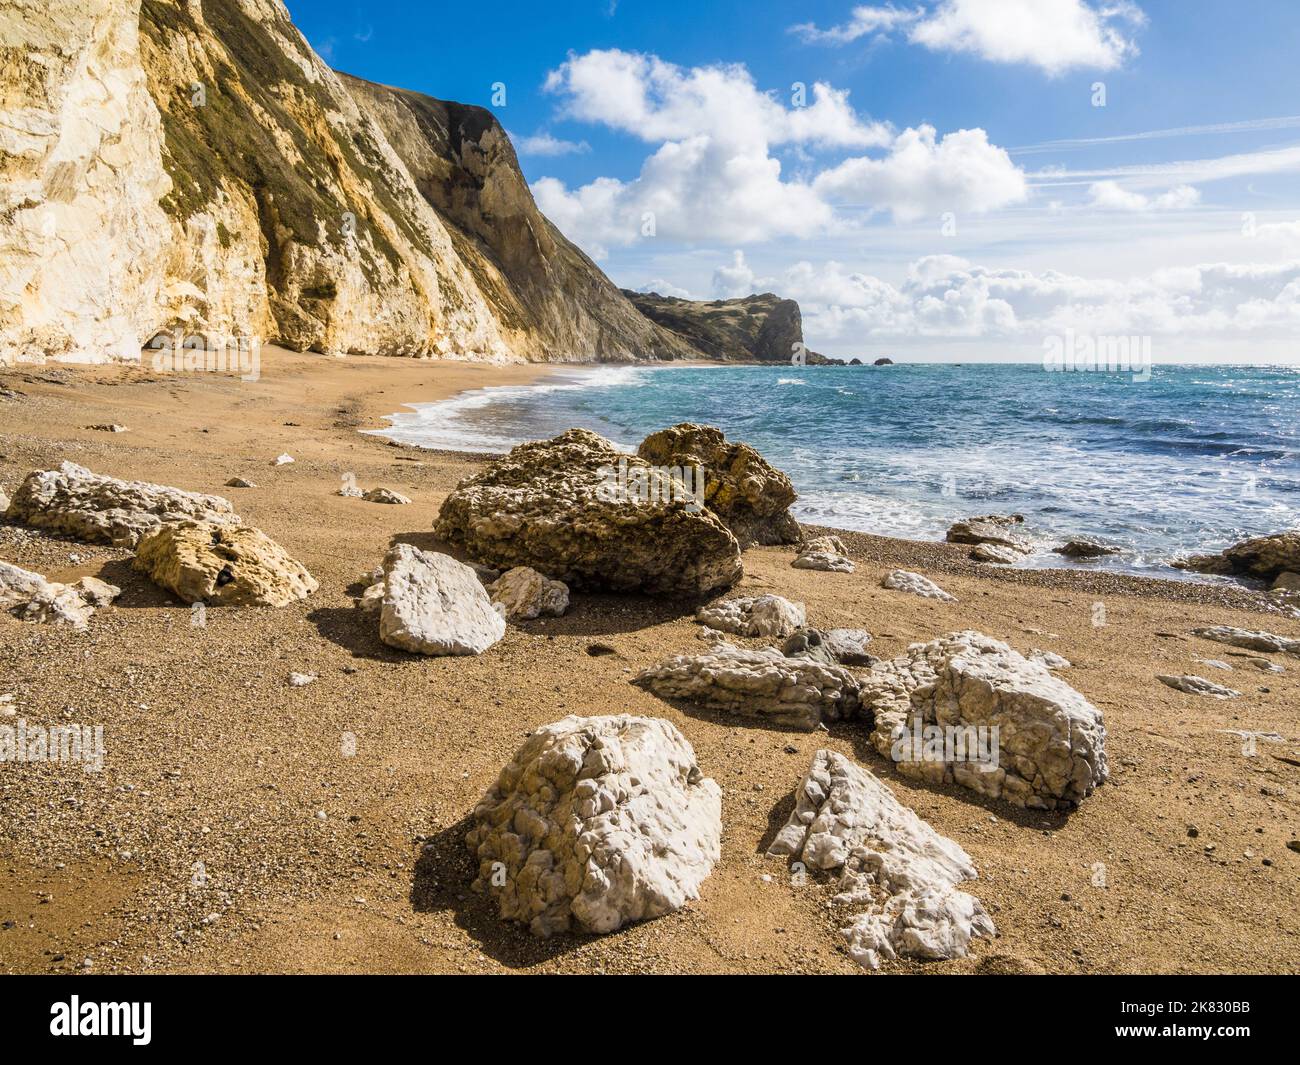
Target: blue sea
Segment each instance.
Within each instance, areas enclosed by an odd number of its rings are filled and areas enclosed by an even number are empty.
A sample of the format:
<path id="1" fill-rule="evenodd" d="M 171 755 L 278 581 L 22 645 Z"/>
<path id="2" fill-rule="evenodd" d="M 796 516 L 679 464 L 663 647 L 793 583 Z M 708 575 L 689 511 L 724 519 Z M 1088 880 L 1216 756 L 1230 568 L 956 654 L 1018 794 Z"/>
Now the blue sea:
<path id="1" fill-rule="evenodd" d="M 573 426 L 587 427 L 630 449 L 653 430 L 685 420 L 718 425 L 730 438 L 750 443 L 791 477 L 800 495 L 794 513 L 806 522 L 910 539 L 940 540 L 953 519 L 980 513 L 1022 513 L 1038 549 L 1025 566 L 1081 565 L 1174 577 L 1166 562 L 1181 552 L 1217 549 L 1241 538 L 1300 526 L 1300 367 L 1155 367 L 1146 381 L 1130 373 L 1045 371 L 1040 365 L 913 364 L 884 367 L 607 367 L 567 371 L 536 386 L 489 388 L 395 414 L 383 436 L 431 447 L 500 452 L 524 440 L 546 438 Z M 1122 555 L 1099 562 L 1073 564 L 1046 549 L 1070 534 L 1099 537 L 1124 549 Z"/>

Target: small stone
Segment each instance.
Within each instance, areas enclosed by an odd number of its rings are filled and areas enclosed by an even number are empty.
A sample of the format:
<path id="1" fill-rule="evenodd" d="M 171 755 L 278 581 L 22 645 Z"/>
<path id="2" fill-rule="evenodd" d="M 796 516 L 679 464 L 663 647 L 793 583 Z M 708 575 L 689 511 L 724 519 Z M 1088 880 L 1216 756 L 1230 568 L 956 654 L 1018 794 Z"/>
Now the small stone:
<path id="1" fill-rule="evenodd" d="M 295 463 L 295 460 L 290 454 L 284 453 L 275 458 L 270 465 L 275 466 L 282 466 Z"/>

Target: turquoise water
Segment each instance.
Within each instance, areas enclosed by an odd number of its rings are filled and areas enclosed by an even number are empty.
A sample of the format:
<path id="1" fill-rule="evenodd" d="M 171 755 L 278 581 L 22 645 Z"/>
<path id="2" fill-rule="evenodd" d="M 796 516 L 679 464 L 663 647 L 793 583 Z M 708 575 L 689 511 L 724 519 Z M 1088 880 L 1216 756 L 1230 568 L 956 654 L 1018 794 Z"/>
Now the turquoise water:
<path id="1" fill-rule="evenodd" d="M 1044 550 L 1064 535 L 1098 536 L 1124 548 L 1123 556 L 1088 566 L 1176 575 L 1163 564 L 1178 552 L 1219 548 L 1242 537 L 1300 526 L 1300 370 L 1280 367 L 1156 367 L 1146 382 L 1126 373 L 1044 371 L 1039 365 L 932 365 L 884 367 L 777 367 L 601 368 L 570 373 L 534 387 L 487 389 L 394 415 L 383 435 L 427 446 L 495 452 L 578 425 L 598 431 L 620 445 L 633 446 L 649 432 L 682 420 L 717 424 L 732 438 L 749 442 L 792 477 L 800 496 L 794 512 L 803 521 L 913 539 L 941 539 L 950 521 L 974 513 L 1023 513 L 1030 533 Z M 1060 557 L 1041 549 L 1027 565 L 1068 565 Z"/>

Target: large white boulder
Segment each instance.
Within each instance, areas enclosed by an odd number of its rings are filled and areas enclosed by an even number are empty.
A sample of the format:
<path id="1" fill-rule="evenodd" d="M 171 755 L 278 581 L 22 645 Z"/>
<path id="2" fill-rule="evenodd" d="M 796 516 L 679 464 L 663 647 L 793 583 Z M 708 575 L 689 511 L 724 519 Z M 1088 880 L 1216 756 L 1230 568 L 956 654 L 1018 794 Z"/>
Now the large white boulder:
<path id="1" fill-rule="evenodd" d="M 129 481 L 99 475 L 66 460 L 58 469 L 30 473 L 15 492 L 5 514 L 10 520 L 50 530 L 87 542 L 99 542 L 134 548 L 143 538 L 164 523 L 194 520 L 219 525 L 237 525 L 241 522 L 230 502 L 223 498 L 145 482 Z"/>
<path id="2" fill-rule="evenodd" d="M 808 657 L 787 657 L 774 647 L 753 650 L 722 643 L 703 655 L 677 655 L 639 672 L 631 680 L 662 698 L 681 699 L 706 708 L 762 719 L 766 723 L 810 731 L 824 721 L 851 717 L 857 709 L 859 682 L 847 669 Z"/>
<path id="3" fill-rule="evenodd" d="M 771 594 L 723 600 L 698 608 L 696 616 L 697 621 L 714 629 L 748 637 L 767 636 L 786 637 L 806 624 L 805 605 Z"/>
<path id="4" fill-rule="evenodd" d="M 956 782 L 978 792 L 1016 805 L 1044 809 L 1068 808 L 1076 805 L 1106 779 L 1105 730 L 1101 712 L 1078 692 L 1039 663 L 1028 660 L 1002 642 L 970 630 L 911 645 L 902 656 L 876 665 L 862 677 L 862 708 L 875 713 L 871 742 L 883 756 L 892 759 L 901 774 L 934 783 Z"/>
<path id="5" fill-rule="evenodd" d="M 811 872 L 839 874 L 834 903 L 857 913 L 843 931 L 852 957 L 866 968 L 877 969 L 881 961 L 901 955 L 923 959 L 947 959 L 967 956 L 973 937 L 995 935 L 995 926 L 979 901 L 956 886 L 978 876 L 972 860 L 956 842 L 943 836 L 897 800 L 889 789 L 871 773 L 838 753 L 822 749 L 815 753 L 809 772 L 796 791 L 796 808 L 768 852 L 800 863 L 795 875 Z"/>
<path id="6" fill-rule="evenodd" d="M 478 655 L 499 641 L 505 635 L 505 620 L 494 607 L 473 569 L 448 556 L 419 550 L 408 544 L 398 544 L 389 551 L 383 562 L 383 593 L 380 611 L 380 637 L 383 642 L 405 650 L 430 655 Z"/>
<path id="7" fill-rule="evenodd" d="M 474 888 L 492 895 L 503 919 L 521 922 L 542 938 L 573 929 L 606 934 L 629 922 L 662 916 L 695 898 L 721 851 L 721 788 L 699 771 L 691 745 L 671 723 L 660 719 L 619 715 L 587 718 L 572 716 L 539 729 L 522 745 L 475 810 L 466 843 L 480 864 Z"/>

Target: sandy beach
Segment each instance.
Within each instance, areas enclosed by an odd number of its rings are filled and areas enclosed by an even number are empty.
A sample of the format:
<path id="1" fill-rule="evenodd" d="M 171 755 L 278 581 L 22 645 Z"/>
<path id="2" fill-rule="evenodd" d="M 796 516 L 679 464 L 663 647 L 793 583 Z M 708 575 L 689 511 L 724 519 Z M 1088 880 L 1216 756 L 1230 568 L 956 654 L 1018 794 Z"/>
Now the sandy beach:
<path id="1" fill-rule="evenodd" d="M 969 888 L 991 912 L 1000 933 L 960 961 L 887 963 L 882 973 L 1294 972 L 1300 969 L 1300 849 L 1300 688 L 1300 658 L 1269 655 L 1286 673 L 1262 673 L 1230 648 L 1191 636 L 1194 626 L 1224 624 L 1300 637 L 1300 623 L 1264 612 L 1262 597 L 1236 588 L 1059 570 L 993 571 L 973 565 L 959 546 L 843 534 L 858 569 L 852 575 L 791 569 L 792 548 L 751 548 L 737 593 L 769 591 L 806 603 L 811 625 L 867 628 L 880 657 L 954 630 L 977 629 L 1024 652 L 1041 647 L 1073 662 L 1065 678 L 1105 713 L 1111 779 L 1071 814 L 1043 814 L 902 778 L 868 744 L 861 724 L 832 724 L 829 734 L 778 731 L 669 705 L 627 682 L 632 672 L 668 655 L 702 648 L 691 604 L 632 596 L 576 594 L 566 616 L 511 625 L 501 643 L 476 658 L 419 658 L 381 644 L 372 619 L 353 608 L 364 578 L 394 541 L 438 548 L 431 528 L 443 498 L 483 457 L 394 446 L 357 430 L 382 427 L 384 414 L 479 387 L 533 383 L 556 368 L 359 357 L 337 359 L 266 350 L 257 382 L 222 374 L 160 374 L 134 367 L 31 366 L 0 370 L 0 482 L 10 494 L 28 472 L 70 460 L 100 473 L 218 494 L 305 564 L 321 585 L 306 601 L 281 609 L 210 609 L 201 628 L 187 609 L 130 568 L 131 551 L 75 542 L 0 522 L 0 558 L 65 583 L 90 574 L 120 585 L 124 594 L 82 634 L 0 616 L 0 692 L 27 722 L 102 724 L 107 752 L 102 773 L 71 765 L 0 765 L 0 972 L 294 972 L 857 973 L 820 886 L 793 884 L 782 863 L 764 855 L 818 746 L 867 764 L 901 800 L 970 853 L 981 875 Z M 664 717 L 680 729 L 723 792 L 723 853 L 697 900 L 676 913 L 605 936 L 565 936 L 543 941 L 499 920 L 489 901 L 469 890 L 474 865 L 463 843 L 467 815 L 530 730 L 568 715 L 618 712 Z M 933 602 L 880 588 L 881 575 L 899 566 L 935 577 L 958 601 Z M 1226 702 L 1177 692 L 1155 680 L 1157 673 L 1198 673 L 1243 691 Z M 380 506 L 335 494 L 346 475 L 411 496 L 412 506 Z M 1248 757 L 1238 731 L 1280 734 Z M 318 674 L 307 687 L 289 686 L 291 671 Z M 237 475 L 259 487 L 224 488 Z"/>

